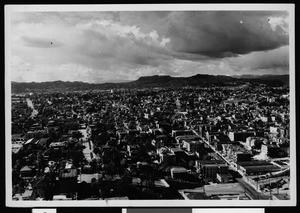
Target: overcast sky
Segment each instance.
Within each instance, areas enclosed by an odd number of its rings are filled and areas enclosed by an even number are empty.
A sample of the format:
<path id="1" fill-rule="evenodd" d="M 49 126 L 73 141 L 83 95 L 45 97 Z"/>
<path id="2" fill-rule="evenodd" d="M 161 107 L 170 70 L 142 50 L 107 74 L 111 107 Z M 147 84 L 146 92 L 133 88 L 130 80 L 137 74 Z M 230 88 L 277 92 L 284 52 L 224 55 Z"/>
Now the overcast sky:
<path id="1" fill-rule="evenodd" d="M 136 12 L 25 12 L 12 13 L 11 28 L 11 65 L 12 81 L 25 82 L 34 81 L 38 82 L 59 80 L 66 81 L 80 81 L 93 83 L 116 82 L 134 80 L 142 76 L 158 75 L 187 76 L 198 74 L 229 75 L 254 74 L 287 74 L 289 67 L 289 39 L 288 13 L 283 11 L 238 11 L 224 12 L 220 11 L 172 12 Z"/>

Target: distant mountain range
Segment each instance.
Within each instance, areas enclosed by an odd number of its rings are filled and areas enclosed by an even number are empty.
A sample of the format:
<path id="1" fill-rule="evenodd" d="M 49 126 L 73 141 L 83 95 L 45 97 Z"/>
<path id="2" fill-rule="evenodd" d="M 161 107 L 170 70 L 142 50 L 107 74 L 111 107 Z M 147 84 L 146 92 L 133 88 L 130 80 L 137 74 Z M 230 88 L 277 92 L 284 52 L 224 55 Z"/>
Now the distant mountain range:
<path id="1" fill-rule="evenodd" d="M 62 81 L 44 82 L 39 83 L 35 82 L 26 83 L 16 82 L 11 82 L 12 89 L 12 93 L 40 91 L 69 91 L 90 90 L 94 90 L 124 88 L 146 88 L 161 87 L 168 88 L 173 87 L 196 86 L 220 86 L 239 85 L 243 84 L 247 82 L 260 84 L 264 84 L 274 86 L 281 86 L 289 84 L 289 75 L 250 75 L 232 76 L 216 75 L 198 74 L 193 76 L 187 77 L 172 77 L 167 75 L 161 76 L 157 75 L 153 76 L 147 76 L 141 77 L 137 80 L 129 82 L 119 83 L 102 83 L 98 84 L 86 83 L 78 81 L 72 82 L 67 81 L 67 82 Z"/>

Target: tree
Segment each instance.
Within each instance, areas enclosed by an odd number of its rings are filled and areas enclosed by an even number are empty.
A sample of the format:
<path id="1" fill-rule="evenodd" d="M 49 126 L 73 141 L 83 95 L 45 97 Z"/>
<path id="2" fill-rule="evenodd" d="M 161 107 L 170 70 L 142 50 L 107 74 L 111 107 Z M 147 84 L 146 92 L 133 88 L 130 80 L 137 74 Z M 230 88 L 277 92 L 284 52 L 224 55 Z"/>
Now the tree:
<path id="1" fill-rule="evenodd" d="M 74 131 L 73 133 L 72 131 L 72 137 L 77 139 L 78 140 L 83 137 L 83 136 L 82 132 L 78 131 Z"/>
<path id="2" fill-rule="evenodd" d="M 100 152 L 100 151 L 99 147 L 94 147 L 93 153 L 94 151 L 95 154 L 99 154 Z"/>

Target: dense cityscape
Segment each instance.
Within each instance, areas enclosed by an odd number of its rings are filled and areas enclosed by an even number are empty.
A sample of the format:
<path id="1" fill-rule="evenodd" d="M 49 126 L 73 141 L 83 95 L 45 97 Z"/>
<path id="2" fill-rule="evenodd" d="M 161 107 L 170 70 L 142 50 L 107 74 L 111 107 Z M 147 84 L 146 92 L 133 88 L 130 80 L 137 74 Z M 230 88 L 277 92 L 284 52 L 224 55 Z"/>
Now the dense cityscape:
<path id="1" fill-rule="evenodd" d="M 275 86 L 248 82 L 243 84 L 227 86 L 187 86 L 175 88 L 154 87 L 150 88 L 123 88 L 105 90 L 29 92 L 12 93 L 11 102 L 12 122 L 11 126 L 12 168 L 12 194 L 14 200 L 173 200 L 290 200 L 290 194 L 290 119 L 289 86 Z"/>

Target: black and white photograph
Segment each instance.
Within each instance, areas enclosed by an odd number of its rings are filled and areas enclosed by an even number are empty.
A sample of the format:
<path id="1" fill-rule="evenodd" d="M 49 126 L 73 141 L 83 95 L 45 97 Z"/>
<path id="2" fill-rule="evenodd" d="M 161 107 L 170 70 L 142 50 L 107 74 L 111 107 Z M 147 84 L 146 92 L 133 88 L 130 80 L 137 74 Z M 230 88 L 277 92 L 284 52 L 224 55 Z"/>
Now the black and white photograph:
<path id="1" fill-rule="evenodd" d="M 294 4 L 174 4 L 118 5 L 5 5 L 5 115 L 6 205 L 14 207 L 75 206 L 110 206 L 114 207 L 157 206 L 296 206 L 295 65 L 295 29 Z"/>

